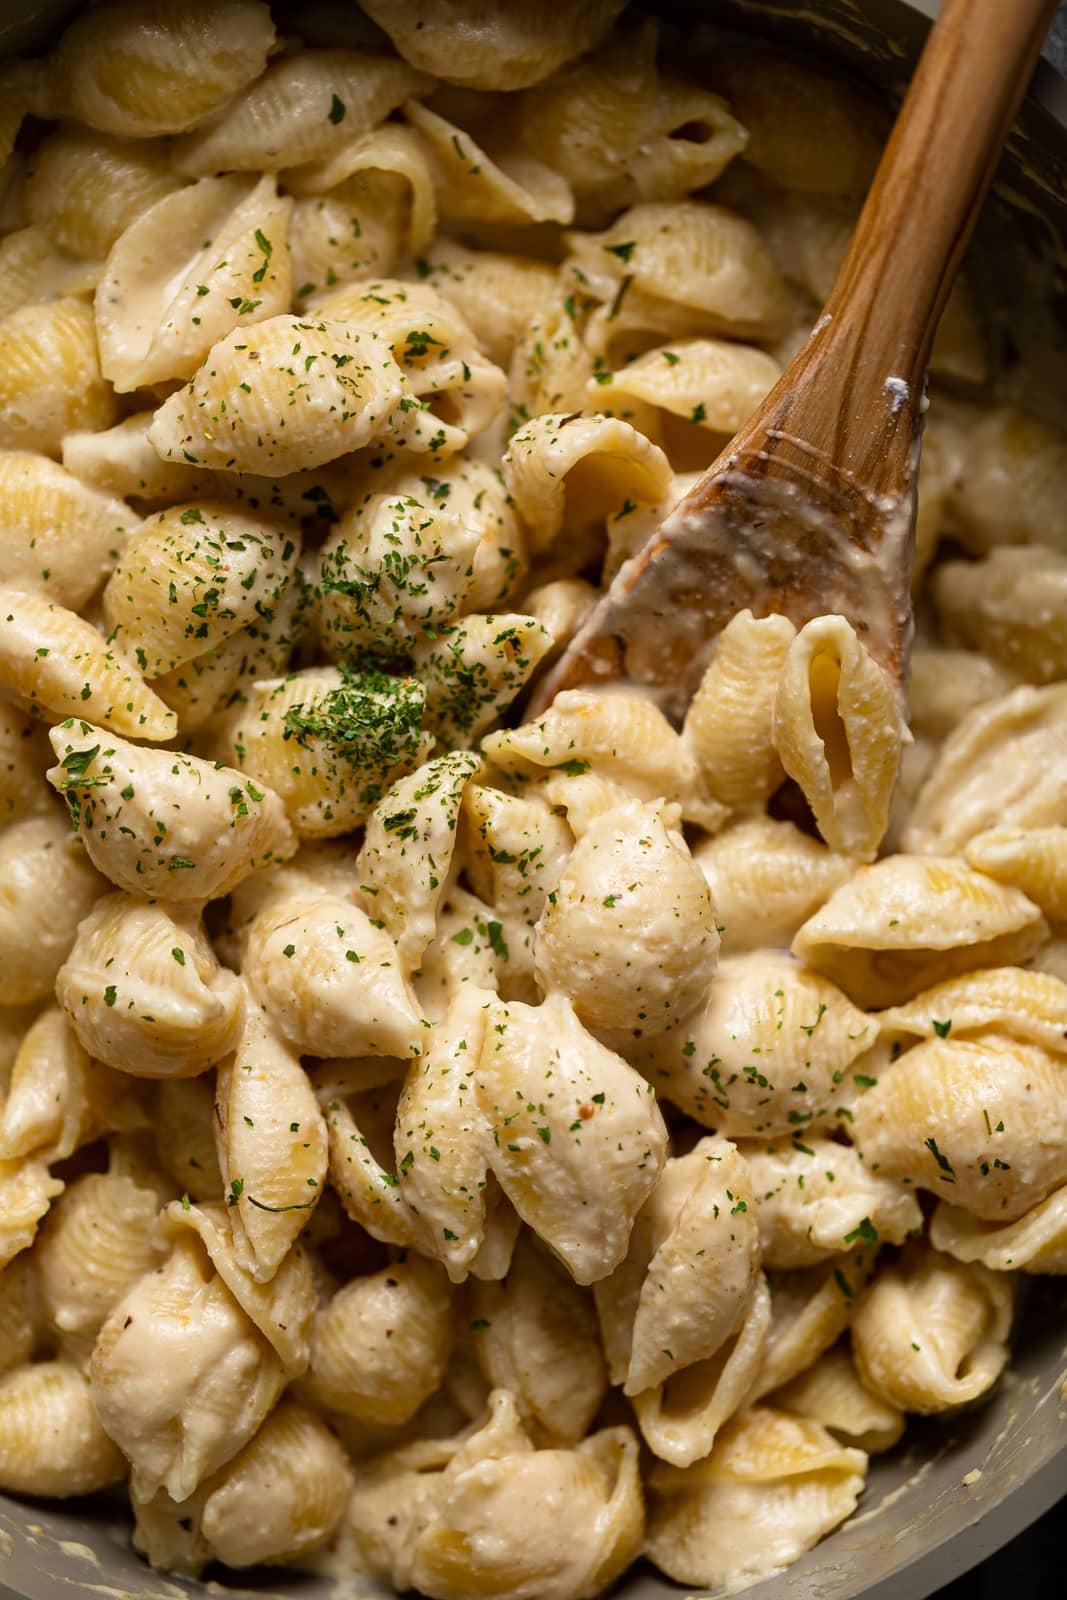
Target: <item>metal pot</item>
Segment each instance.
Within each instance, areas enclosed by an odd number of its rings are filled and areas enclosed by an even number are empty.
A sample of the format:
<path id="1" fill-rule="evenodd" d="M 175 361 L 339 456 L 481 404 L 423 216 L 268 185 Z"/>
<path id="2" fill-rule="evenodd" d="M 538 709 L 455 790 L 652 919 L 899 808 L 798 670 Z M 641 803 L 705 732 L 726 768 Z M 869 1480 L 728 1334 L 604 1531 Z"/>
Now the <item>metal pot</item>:
<path id="1" fill-rule="evenodd" d="M 1035 1280 L 1019 1325 L 1012 1365 L 987 1405 L 961 1415 L 912 1423 L 900 1448 L 873 1462 L 861 1509 L 850 1522 L 785 1572 L 745 1591 L 750 1600 L 920 1600 L 987 1557 L 1067 1493 L 1067 1281 Z M 970 257 L 980 296 L 989 309 L 994 368 L 1007 373 L 1022 360 L 1033 376 L 1022 390 L 1027 407 L 1061 423 L 1067 413 L 1064 355 L 1067 343 L 1067 81 L 1048 60 L 1042 63 L 1008 149 Z M 201 1600 L 208 1591 L 197 1581 L 151 1573 L 129 1547 L 129 1524 L 117 1501 L 27 1504 L 0 1497 L 0 1594 L 10 1600 L 50 1600 L 73 1588 L 118 1600 Z M 653 8 L 687 29 L 706 18 L 830 61 L 898 97 L 917 56 L 936 0 L 659 0 Z M 0 56 L 40 51 L 77 6 L 68 0 L 0 0 Z M 321 1600 L 342 1592 L 351 1600 L 383 1592 L 358 1578 L 339 1585 L 332 1579 L 277 1568 L 220 1591 L 241 1600 Z M 646 1567 L 639 1567 L 621 1584 L 620 1600 L 664 1600 L 680 1591 Z M 1046 54 L 1063 70 L 1067 65 L 1067 6 Z"/>

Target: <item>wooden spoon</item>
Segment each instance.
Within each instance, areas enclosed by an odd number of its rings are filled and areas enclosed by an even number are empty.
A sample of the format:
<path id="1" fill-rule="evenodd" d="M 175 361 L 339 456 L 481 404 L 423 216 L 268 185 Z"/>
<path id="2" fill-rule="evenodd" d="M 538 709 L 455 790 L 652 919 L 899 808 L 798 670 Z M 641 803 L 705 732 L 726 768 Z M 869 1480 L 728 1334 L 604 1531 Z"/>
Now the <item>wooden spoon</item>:
<path id="1" fill-rule="evenodd" d="M 915 490 L 927 366 L 934 331 L 1004 141 L 1057 6 L 1055 0 L 946 0 L 929 37 L 826 307 L 807 341 L 766 400 L 641 551 L 626 563 L 552 671 L 535 688 L 528 714 L 539 715 L 561 689 L 622 679 L 647 687 L 667 714 L 680 720 L 709 660 L 716 635 L 746 606 L 758 616 L 781 612 L 799 627 L 819 614 L 842 613 L 896 684 L 902 686 L 911 635 L 910 580 L 914 541 Z"/>

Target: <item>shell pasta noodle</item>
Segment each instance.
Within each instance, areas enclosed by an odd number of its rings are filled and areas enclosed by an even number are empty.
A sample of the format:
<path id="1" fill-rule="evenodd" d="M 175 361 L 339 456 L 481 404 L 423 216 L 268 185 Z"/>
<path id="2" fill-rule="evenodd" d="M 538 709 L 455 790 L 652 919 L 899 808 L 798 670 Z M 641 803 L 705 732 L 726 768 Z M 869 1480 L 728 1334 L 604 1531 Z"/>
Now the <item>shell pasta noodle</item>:
<path id="1" fill-rule="evenodd" d="M 882 111 L 824 69 L 721 38 L 698 74 L 672 28 L 622 0 L 568 6 L 456 0 L 302 8 L 253 0 L 100 0 L 79 7 L 47 57 L 4 64 L 0 204 L 0 1493 L 59 1500 L 104 1491 L 129 1500 L 133 1548 L 157 1571 L 197 1576 L 283 1564 L 438 1600 L 594 1600 L 643 1557 L 676 1583 L 737 1590 L 800 1557 L 862 1504 L 869 1457 L 907 1438 L 908 1419 L 985 1402 L 1008 1366 L 1020 1274 L 1067 1274 L 1067 436 L 996 389 L 976 301 L 960 286 L 937 342 L 919 493 L 918 646 L 901 696 L 846 617 L 740 613 L 724 626 L 681 726 L 630 685 L 569 689 L 531 720 L 525 690 L 772 387 L 816 319 L 878 157 Z"/>

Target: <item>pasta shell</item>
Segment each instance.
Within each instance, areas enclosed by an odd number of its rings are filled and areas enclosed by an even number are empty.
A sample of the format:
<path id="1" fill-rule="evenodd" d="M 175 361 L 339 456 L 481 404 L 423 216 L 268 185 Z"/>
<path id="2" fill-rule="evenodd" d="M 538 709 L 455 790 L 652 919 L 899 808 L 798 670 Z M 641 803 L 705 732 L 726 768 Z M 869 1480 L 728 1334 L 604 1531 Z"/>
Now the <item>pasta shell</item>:
<path id="1" fill-rule="evenodd" d="M 678 1105 L 700 1123 L 730 1137 L 751 1138 L 797 1135 L 834 1114 L 835 1088 L 850 1065 L 873 1043 L 877 1028 L 827 979 L 778 953 L 758 952 L 721 961 L 706 1008 L 679 1030 L 641 1050 L 642 1067 L 661 1095 Z"/>
<path id="2" fill-rule="evenodd" d="M 175 169 L 189 177 L 224 171 L 276 172 L 279 168 L 324 160 L 344 147 L 352 138 L 369 132 L 412 95 L 424 93 L 432 86 L 431 80 L 396 59 L 381 55 L 334 48 L 327 50 L 306 49 L 278 57 L 246 87 L 207 125 L 175 144 Z"/>
<path id="3" fill-rule="evenodd" d="M 223 1186 L 230 1198 L 230 1224 L 237 1263 L 258 1282 L 270 1282 L 319 1200 L 326 1177 L 328 1136 L 313 1090 L 299 1062 L 270 1029 L 255 1006 L 245 1004 L 243 1024 L 233 1059 L 219 1067 L 215 1096 L 216 1149 Z"/>
<path id="4" fill-rule="evenodd" d="M 117 402 L 101 375 L 92 310 L 83 301 L 68 297 L 13 309 L 0 322 L 0 449 L 36 451 L 59 456 L 65 434 L 80 429 L 98 430 L 117 421 Z"/>
<path id="5" fill-rule="evenodd" d="M 427 283 L 456 307 L 473 331 L 489 359 L 506 369 L 515 346 L 545 302 L 555 298 L 557 275 L 549 265 L 525 256 L 469 249 L 444 236 L 433 242 L 419 271 L 425 270 Z"/>
<path id="6" fill-rule="evenodd" d="M 112 1311 L 101 1329 L 90 1367 L 92 1398 L 103 1424 L 131 1464 L 132 1491 L 141 1499 L 149 1499 L 161 1487 L 181 1501 L 247 1443 L 278 1398 L 286 1382 L 280 1360 L 218 1277 L 198 1241 L 183 1233 L 164 1265 L 143 1277 Z"/>
<path id="7" fill-rule="evenodd" d="M 747 609 L 732 618 L 718 638 L 713 656 L 686 714 L 683 737 L 692 751 L 711 795 L 729 806 L 758 805 L 765 801 L 784 778 L 784 771 L 773 741 L 775 694 L 796 628 L 781 615 L 755 619 Z"/>
<path id="8" fill-rule="evenodd" d="M 797 1134 L 791 1142 L 760 1147 L 743 1145 L 755 1197 L 763 1259 L 768 1268 L 793 1269 L 808 1267 L 853 1247 L 879 1243 L 899 1244 L 923 1227 L 923 1215 L 914 1192 L 869 1167 L 855 1150 L 830 1140 Z"/>
<path id="9" fill-rule="evenodd" d="M 94 1338 L 114 1304 L 158 1264 L 159 1255 L 150 1231 L 160 1205 L 155 1192 L 139 1187 L 131 1178 L 111 1173 L 89 1173 L 75 1180 L 50 1212 L 35 1249 L 43 1304 L 53 1325 L 63 1334 Z"/>
<path id="10" fill-rule="evenodd" d="M 822 1356 L 811 1368 L 775 1394 L 773 1403 L 778 1407 L 821 1424 L 840 1440 L 870 1454 L 883 1452 L 896 1444 L 904 1430 L 905 1418 L 901 1411 L 875 1396 L 862 1382 L 855 1368 L 848 1346 L 842 1342 Z"/>
<path id="11" fill-rule="evenodd" d="M 418 965 L 434 934 L 437 906 L 450 870 L 461 804 L 466 786 L 480 765 L 477 755 L 454 751 L 429 762 L 395 784 L 370 814 L 358 860 L 361 894 L 369 896 L 376 915 L 395 944 L 403 972 L 410 974 Z"/>
<path id="12" fill-rule="evenodd" d="M 992 1031 L 969 1038 L 933 1038 L 916 1046 L 880 1075 L 878 1082 L 856 1107 L 853 1133 L 867 1160 L 877 1160 L 883 1173 L 927 1188 L 985 1220 L 1014 1221 L 1067 1178 L 1067 1109 L 1063 1108 L 1067 1066 L 1062 1059 Z"/>
<path id="13" fill-rule="evenodd" d="M 73 946 L 79 923 L 106 887 L 60 815 L 51 810 L 44 816 L 13 824 L 0 833 L 0 1006 L 6 1007 L 49 998 L 56 975 Z"/>
<path id="14" fill-rule="evenodd" d="M 477 1103 L 493 1134 L 492 1165 L 501 1186 L 519 1214 L 557 1255 L 576 1282 L 587 1284 L 607 1275 L 624 1257 L 633 1220 L 658 1178 L 666 1154 L 666 1131 L 650 1088 L 645 1094 L 633 1069 L 585 1031 L 566 997 L 552 994 L 540 1007 L 494 1004 L 475 1080 Z M 581 1116 L 581 1107 L 592 1107 L 592 1115 Z"/>
<path id="15" fill-rule="evenodd" d="M 43 61 L 8 60 L 4 62 L 0 78 L 0 102 L 4 108 L 0 120 L 0 162 L 7 163 L 12 154 L 17 137 L 26 114 L 46 116 L 52 108 L 48 68 Z"/>
<path id="16" fill-rule="evenodd" d="M 407 1422 L 440 1385 L 455 1337 L 454 1312 L 450 1287 L 441 1267 L 412 1255 L 368 1276 L 354 1279 L 335 1294 L 316 1316 L 309 1371 L 302 1383 L 302 1394 L 317 1406 L 369 1423 L 393 1425 Z"/>
<path id="17" fill-rule="evenodd" d="M 472 615 L 436 630 L 437 637 L 420 645 L 415 652 L 415 668 L 425 683 L 427 724 L 445 748 L 467 748 L 508 709 L 553 645 L 552 637 L 532 617 L 507 612 L 488 615 Z"/>
<path id="18" fill-rule="evenodd" d="M 74 20 L 62 35 L 54 60 L 62 103 L 76 118 L 101 131 L 140 138 L 177 133 L 197 125 L 262 73 L 275 38 L 268 8 L 257 0 L 161 0 L 149 18 L 136 0 L 108 0 L 104 6 Z"/>
<path id="19" fill-rule="evenodd" d="M 23 1253 L 5 1267 L 0 1276 L 0 1377 L 29 1360 L 37 1343 L 40 1316 L 39 1295 L 35 1271 L 29 1253 Z"/>
<path id="20" fill-rule="evenodd" d="M 484 90 L 515 90 L 541 80 L 596 43 L 623 8 L 622 0 L 595 0 L 577 12 L 561 12 L 543 3 L 517 13 L 499 0 L 479 0 L 474 6 L 455 0 L 436 0 L 416 21 L 397 0 L 371 0 L 364 10 L 387 32 L 398 52 L 412 65 L 447 82 Z"/>
<path id="21" fill-rule="evenodd" d="M 964 852 L 968 864 L 999 882 L 1013 885 L 1027 895 L 1052 922 L 1067 922 L 1067 827 L 1028 829 L 994 828 L 971 839 Z"/>
<path id="22" fill-rule="evenodd" d="M 260 914 L 251 929 L 242 970 L 253 994 L 264 1007 L 276 1027 L 302 1051 L 319 1056 L 384 1056 L 403 1059 L 420 1053 L 427 1024 L 422 1019 L 405 982 L 393 940 L 348 900 L 321 892 L 286 896 Z"/>
<path id="23" fill-rule="evenodd" d="M 916 1243 L 893 1266 L 883 1268 L 859 1301 L 852 1327 L 852 1346 L 857 1369 L 864 1384 L 888 1403 L 923 1415 L 940 1412 L 975 1400 L 995 1383 L 1008 1359 L 1007 1339 L 1012 1322 L 1013 1282 L 978 1265 L 964 1265 Z"/>
<path id="24" fill-rule="evenodd" d="M 651 350 L 610 374 L 606 380 L 598 374 L 595 394 L 590 395 L 591 403 L 619 405 L 619 396 L 636 399 L 718 434 L 735 434 L 778 380 L 781 368 L 770 355 L 752 346 L 712 339 L 677 340 L 670 348 Z"/>
<path id="25" fill-rule="evenodd" d="M 180 718 L 182 728 L 188 733 L 212 723 L 216 716 L 241 703 L 248 690 L 258 681 L 286 671 L 293 651 L 304 631 L 303 614 L 306 596 L 300 578 L 270 588 L 254 604 L 252 618 L 244 629 L 228 637 L 222 643 L 155 680 L 155 687 Z M 255 589 L 255 579 L 248 588 Z"/>
<path id="26" fill-rule="evenodd" d="M 273 607 L 280 601 L 295 572 L 300 543 L 279 527 L 219 504 L 202 503 L 158 512 L 135 528 L 103 595 L 103 608 L 110 635 L 138 662 L 146 676 L 155 678 L 217 648 L 238 632 L 271 620 Z"/>
<path id="27" fill-rule="evenodd" d="M 916 737 L 942 743 L 970 711 L 1005 694 L 1016 685 L 1015 675 L 1002 665 L 972 650 L 929 649 L 916 648 L 911 652 L 907 693 L 909 725 Z"/>
<path id="28" fill-rule="evenodd" d="M 1067 555 L 1046 546 L 1032 545 L 1025 548 L 999 547 L 981 561 L 948 561 L 939 565 L 932 576 L 932 593 L 947 641 L 981 650 L 1029 683 L 1046 684 L 1062 678 L 1067 672 Z"/>
<path id="29" fill-rule="evenodd" d="M 286 188 L 297 195 L 331 197 L 349 211 L 353 206 L 361 228 L 356 238 L 365 237 L 368 228 L 378 248 L 392 250 L 393 257 L 419 253 L 429 244 L 436 222 L 436 207 L 430 171 L 422 142 L 414 131 L 389 122 L 351 139 L 327 159 L 287 171 Z M 390 272 L 392 261 L 382 260 L 376 270 Z"/>
<path id="30" fill-rule="evenodd" d="M 515 936 L 507 939 L 509 971 L 532 977 L 534 929 L 551 895 L 557 891 L 564 866 L 575 842 L 569 825 L 538 796 L 515 796 L 471 782 L 464 793 L 461 823 L 463 871 L 482 899 L 515 928 Z"/>
<path id="31" fill-rule="evenodd" d="M 661 806 L 631 802 L 594 821 L 582 835 L 568 859 L 555 893 L 545 906 L 535 932 L 535 970 L 541 989 L 568 994 L 580 1019 L 617 1049 L 624 1050 L 635 1040 L 669 1033 L 706 1000 L 718 958 L 718 936 L 710 893 L 679 832 L 668 827 Z"/>
<path id="32" fill-rule="evenodd" d="M 38 1225 L 47 1212 L 52 1200 L 62 1193 L 65 1186 L 62 1180 L 52 1177 L 47 1166 L 35 1157 L 12 1161 L 0 1160 L 0 1270 L 33 1244 Z"/>
<path id="33" fill-rule="evenodd" d="M 20 1366 L 0 1379 L 0 1486 L 5 1492 L 50 1497 L 64 1497 L 94 1492 L 123 1481 L 127 1468 L 126 1460 L 101 1426 L 88 1383 L 76 1366 L 60 1359 Z"/>
<path id="34" fill-rule="evenodd" d="M 50 795 L 43 781 L 46 764 L 41 725 L 8 702 L 0 702 L 0 825 L 5 826 L 51 809 Z"/>
<path id="35" fill-rule="evenodd" d="M 73 611 L 80 610 L 111 571 L 135 518 L 123 501 L 93 489 L 44 456 L 21 452 L 0 452 L 0 510 L 7 530 L 0 554 L 0 584 L 37 591 Z"/>
<path id="36" fill-rule="evenodd" d="M 1067 685 L 1055 684 L 1040 688 L 1021 687 L 977 707 L 966 715 L 946 740 L 935 765 L 920 792 L 902 837 L 902 848 L 912 852 L 935 854 L 961 851 L 975 835 L 994 827 L 1037 828 L 1061 824 L 1067 802 Z"/>
<path id="37" fill-rule="evenodd" d="M 655 1467 L 650 1483 L 651 1503 L 646 1553 L 665 1574 L 684 1585 L 743 1587 L 790 1564 L 850 1515 L 864 1486 L 868 1458 L 862 1450 L 843 1447 L 818 1423 L 766 1407 L 756 1407 L 741 1414 L 724 1429 L 709 1459 L 687 1469 Z"/>
<path id="38" fill-rule="evenodd" d="M 212 1488 L 204 1504 L 199 1527 L 214 1556 L 233 1568 L 298 1559 L 323 1546 L 335 1532 L 345 1512 L 354 1481 L 350 1460 L 333 1433 L 319 1417 L 287 1399 L 271 1414 L 253 1440 L 224 1470 L 222 1481 Z"/>
<path id="39" fill-rule="evenodd" d="M 288 235 L 292 201 L 278 194 L 272 176 L 251 184 L 237 177 L 208 178 L 163 198 L 137 216 L 111 249 L 96 298 L 96 325 L 103 373 L 121 394 L 163 380 L 190 378 L 218 340 L 289 310 L 293 290 Z"/>
<path id="40" fill-rule="evenodd" d="M 968 973 L 926 990 L 910 1002 L 886 1012 L 881 1019 L 883 1034 L 917 1038 L 960 1037 L 993 1029 L 1054 1053 L 1067 1052 L 1067 984 L 1051 974 L 1006 966 Z"/>
<path id="41" fill-rule="evenodd" d="M 36 715 L 91 717 L 117 731 L 158 742 L 173 738 L 178 730 L 175 716 L 143 681 L 136 668 L 85 619 L 43 597 L 6 585 L 0 588 L 0 687 Z"/>
<path id="42" fill-rule="evenodd" d="M 542 222 L 569 223 L 574 217 L 574 198 L 567 180 L 534 155 L 495 135 L 491 125 L 478 125 L 476 132 L 462 127 L 417 102 L 409 101 L 403 110 L 422 138 L 428 156 L 437 194 L 437 204 L 444 218 L 452 220 L 524 224 Z"/>
<path id="43" fill-rule="evenodd" d="M 721 930 L 723 955 L 761 948 L 787 947 L 800 927 L 855 871 L 854 861 L 801 831 L 793 823 L 760 816 L 737 821 L 715 836 L 696 843 L 692 857 L 708 881 Z"/>
<path id="44" fill-rule="evenodd" d="M 0 238 L 0 318 L 23 307 L 91 293 L 99 278 L 102 266 L 97 262 L 87 263 L 72 257 L 53 245 L 47 234 L 40 227 L 19 227 Z M 6 169 L 0 169 L 0 185 Z"/>
<path id="45" fill-rule="evenodd" d="M 198 905 L 226 893 L 251 872 L 292 855 L 297 845 L 277 794 L 261 791 L 240 771 L 193 757 L 135 746 L 85 722 L 71 720 L 53 729 L 51 737 L 58 764 L 50 770 L 49 781 L 64 795 L 91 858 L 112 881 L 133 894 Z"/>
<path id="46" fill-rule="evenodd" d="M 216 1155 L 215 1140 L 214 1097 L 211 1084 L 202 1078 L 188 1079 L 163 1079 L 157 1084 L 152 1121 L 157 1152 L 161 1167 L 177 1186 L 196 1202 L 222 1200 L 224 1189 Z"/>
<path id="47" fill-rule="evenodd" d="M 946 1201 L 941 1201 L 931 1218 L 930 1241 L 934 1248 L 964 1263 L 979 1263 L 992 1271 L 1065 1275 L 1067 1271 L 1067 1188 L 1060 1188 L 1016 1220 L 1005 1223 L 985 1221 Z"/>
<path id="48" fill-rule="evenodd" d="M 1067 458 L 1067 441 L 1061 432 L 1013 408 L 1004 405 L 970 418 L 963 469 L 955 476 L 948 506 L 955 534 L 970 552 L 980 556 L 1000 544 L 1045 544 L 1057 550 L 1067 550 L 1067 523 L 1059 487 Z"/>
<path id="49" fill-rule="evenodd" d="M 857 1003 L 874 1007 L 899 1003 L 952 975 L 979 967 L 1025 962 L 1048 932 L 1037 907 L 1018 890 L 998 884 L 951 857 L 894 855 L 860 869 L 799 929 L 792 946 L 795 955 L 842 986 Z"/>
<path id="50" fill-rule="evenodd" d="M 406 391 L 406 380 L 382 341 L 366 331 L 350 332 L 342 323 L 277 316 L 247 329 L 236 329 L 213 346 L 205 363 L 186 386 L 162 403 L 149 430 L 149 440 L 163 458 L 229 471 L 284 474 L 323 464 L 377 439 Z"/>
<path id="51" fill-rule="evenodd" d="M 61 1161 L 117 1124 L 122 1118 L 117 1102 L 128 1086 L 101 1063 L 89 1060 L 62 1010 L 50 1006 L 30 1026 L 15 1057 L 6 1101 L 0 1115 L 0 1161 L 32 1155 L 42 1161 Z"/>
<path id="52" fill-rule="evenodd" d="M 42 228 L 56 246 L 76 257 L 102 262 L 121 233 L 144 211 L 179 187 L 163 148 L 140 141 L 122 140 L 75 127 L 62 127 L 42 141 L 35 152 L 26 179 L 26 205 L 30 222 Z"/>
<path id="53" fill-rule="evenodd" d="M 476 1358 L 489 1387 L 508 1389 L 515 1397 L 522 1423 L 536 1443 L 552 1446 L 576 1445 L 589 1429 L 607 1390 L 607 1371 L 600 1346 L 595 1311 L 588 1294 L 579 1289 L 550 1256 L 523 1233 L 504 1282 L 476 1284 L 473 1302 Z"/>
<path id="54" fill-rule="evenodd" d="M 212 1066 L 235 1047 L 240 1023 L 241 990 L 233 974 L 219 967 L 206 936 L 194 918 L 117 893 L 106 896 L 81 923 L 73 949 L 56 980 L 56 993 L 86 1051 L 117 1070 L 141 1077 L 194 1076 Z"/>

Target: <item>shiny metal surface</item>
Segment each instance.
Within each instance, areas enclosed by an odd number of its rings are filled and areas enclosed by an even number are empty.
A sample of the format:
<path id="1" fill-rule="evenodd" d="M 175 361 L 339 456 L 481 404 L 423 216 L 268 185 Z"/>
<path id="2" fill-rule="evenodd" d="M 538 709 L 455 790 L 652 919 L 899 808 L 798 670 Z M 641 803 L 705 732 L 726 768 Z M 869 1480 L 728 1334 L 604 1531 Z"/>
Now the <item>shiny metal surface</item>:
<path id="1" fill-rule="evenodd" d="M 1067 1280 L 1035 1281 L 1019 1324 L 1013 1365 L 988 1404 L 964 1415 L 912 1424 L 901 1447 L 874 1463 L 858 1515 L 786 1572 L 744 1591 L 751 1600 L 919 1600 L 983 1560 L 1067 1493 Z M 1067 319 L 1067 82 L 1045 62 L 1011 143 L 971 259 L 979 294 L 994 309 L 991 328 L 995 361 L 1007 371 L 1022 353 L 1037 375 L 1024 397 L 1034 410 L 1063 418 Z M 201 1583 L 150 1573 L 129 1547 L 128 1521 L 117 1501 L 30 1505 L 0 1496 L 0 1595 L 21 1600 L 53 1600 L 79 1593 L 121 1600 L 202 1600 L 207 1591 Z M 654 7 L 687 29 L 707 17 L 834 60 L 892 94 L 900 91 L 919 48 L 934 0 L 673 0 L 663 0 Z M 211 1588 L 240 1600 L 322 1600 L 366 1594 L 368 1589 L 277 1568 Z M 0 0 L 0 56 L 44 48 L 59 22 L 76 7 L 58 0 Z M 684 1592 L 641 1567 L 618 1588 L 619 1600 L 660 1600 Z M 1064 67 L 1067 24 L 1051 50 Z"/>

